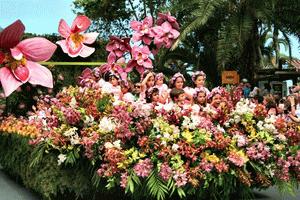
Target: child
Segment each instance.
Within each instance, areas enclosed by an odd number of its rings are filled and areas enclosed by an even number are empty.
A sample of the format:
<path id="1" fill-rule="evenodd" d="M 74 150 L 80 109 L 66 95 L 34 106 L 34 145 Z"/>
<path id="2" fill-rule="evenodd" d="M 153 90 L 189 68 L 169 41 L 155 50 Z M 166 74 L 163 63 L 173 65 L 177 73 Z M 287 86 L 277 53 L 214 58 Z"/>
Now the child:
<path id="1" fill-rule="evenodd" d="M 164 77 L 163 73 L 158 73 L 157 75 L 156 73 L 155 80 L 155 87 L 158 88 L 159 92 L 160 102 L 162 103 L 166 103 L 166 101 L 168 97 L 168 87 L 165 83 L 164 85 Z"/>
<path id="2" fill-rule="evenodd" d="M 154 86 L 155 78 L 154 73 L 150 71 L 146 70 L 143 75 L 142 78 L 141 84 L 141 88 L 139 98 L 140 101 L 145 101 L 145 94 L 147 90 Z"/>
<path id="3" fill-rule="evenodd" d="M 196 88 L 195 90 L 194 97 L 194 103 L 192 107 L 192 115 L 199 115 L 201 111 L 202 114 L 203 108 L 205 108 L 207 103 L 207 99 L 206 99 L 207 97 L 206 92 L 203 87 L 202 89 L 201 87 L 201 89 Z"/>
<path id="4" fill-rule="evenodd" d="M 121 81 L 121 90 L 122 94 L 121 99 L 126 102 L 131 103 L 133 103 L 135 101 L 135 97 L 134 96 L 131 92 L 132 90 L 132 86 L 131 82 Z"/>
<path id="5" fill-rule="evenodd" d="M 206 75 L 203 71 L 196 71 L 194 74 L 193 72 L 192 79 L 193 82 L 196 90 L 197 88 L 199 89 L 203 88 L 205 91 L 207 96 L 208 94 L 209 96 L 210 91 L 205 87 Z M 195 90 L 194 92 L 196 92 Z"/>
<path id="6" fill-rule="evenodd" d="M 170 92 L 170 96 L 173 102 L 179 106 L 179 107 L 183 108 L 183 106 L 184 106 L 186 102 L 186 98 L 184 90 L 182 89 L 173 88 Z"/>
<path id="7" fill-rule="evenodd" d="M 190 88 L 186 87 L 184 87 L 185 80 L 184 76 L 180 73 L 179 72 L 177 73 L 171 78 L 170 83 L 170 89 L 174 89 L 173 88 L 180 90 L 184 90 L 185 94 L 185 96 L 191 103 L 193 99 L 193 92 Z"/>
<path id="8" fill-rule="evenodd" d="M 157 105 L 159 102 L 159 89 L 155 87 L 153 87 L 149 89 L 146 92 L 146 103 L 151 103 L 155 105 Z"/>

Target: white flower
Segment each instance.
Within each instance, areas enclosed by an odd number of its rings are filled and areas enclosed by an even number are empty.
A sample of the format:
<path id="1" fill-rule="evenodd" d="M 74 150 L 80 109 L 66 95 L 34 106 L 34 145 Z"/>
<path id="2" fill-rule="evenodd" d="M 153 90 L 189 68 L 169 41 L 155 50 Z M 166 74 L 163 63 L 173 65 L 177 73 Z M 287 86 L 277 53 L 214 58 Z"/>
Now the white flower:
<path id="1" fill-rule="evenodd" d="M 162 141 L 161 144 L 161 145 L 166 146 L 167 146 L 167 142 L 166 141 Z"/>
<path id="2" fill-rule="evenodd" d="M 117 140 L 113 142 L 113 146 L 118 149 L 121 149 L 121 141 L 119 140 Z"/>
<path id="3" fill-rule="evenodd" d="M 71 101 L 70 102 L 70 106 L 73 108 L 75 108 L 77 103 L 76 99 L 74 98 L 76 97 L 72 97 Z"/>
<path id="4" fill-rule="evenodd" d="M 103 117 L 100 122 L 99 124 L 99 128 L 101 132 L 106 133 L 108 133 L 112 131 L 116 128 L 116 124 L 111 119 L 107 117 Z"/>
<path id="5" fill-rule="evenodd" d="M 85 122 L 83 123 L 88 125 L 93 123 L 94 121 L 94 117 L 90 115 L 87 116 L 86 114 L 84 121 Z"/>
<path id="6" fill-rule="evenodd" d="M 105 148 L 109 149 L 114 147 L 112 143 L 111 142 L 107 142 L 104 144 Z"/>
<path id="7" fill-rule="evenodd" d="M 173 151 L 177 151 L 179 147 L 179 145 L 175 144 L 174 145 L 173 143 L 172 148 Z"/>
<path id="8" fill-rule="evenodd" d="M 66 159 L 66 155 L 62 154 L 59 154 L 58 157 L 58 165 L 61 165 Z"/>
<path id="9" fill-rule="evenodd" d="M 64 132 L 63 135 L 67 137 L 73 137 L 71 136 L 77 135 L 77 130 L 79 130 L 75 127 L 74 127 L 72 128 L 71 128 Z"/>

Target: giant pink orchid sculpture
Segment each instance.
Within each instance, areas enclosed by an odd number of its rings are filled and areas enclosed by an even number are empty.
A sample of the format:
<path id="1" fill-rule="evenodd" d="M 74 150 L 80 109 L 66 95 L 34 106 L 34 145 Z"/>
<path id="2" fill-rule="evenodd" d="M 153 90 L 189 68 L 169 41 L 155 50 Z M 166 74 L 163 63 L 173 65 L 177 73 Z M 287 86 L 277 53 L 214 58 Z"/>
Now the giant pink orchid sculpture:
<path id="1" fill-rule="evenodd" d="M 71 57 L 75 57 L 80 56 L 85 58 L 86 57 L 90 56 L 95 50 L 95 48 L 89 47 L 83 44 L 90 44 L 94 43 L 99 34 L 99 33 L 94 32 L 90 33 L 81 33 L 87 30 L 91 24 L 91 22 L 89 18 L 83 15 L 78 15 L 75 19 L 72 24 L 71 29 L 68 25 L 63 19 L 60 20 L 58 30 L 61 36 L 65 38 L 65 40 L 61 40 L 56 42 L 59 46 L 60 45 L 64 53 L 66 53 Z"/>
<path id="2" fill-rule="evenodd" d="M 137 71 L 142 75 L 146 67 L 146 69 L 151 69 L 153 68 L 151 58 L 150 60 L 149 56 L 151 53 L 148 47 L 149 46 L 133 46 L 131 54 L 132 54 L 132 58 L 128 63 L 126 68 L 126 72 L 130 72 L 135 67 Z"/>
<path id="3" fill-rule="evenodd" d="M 133 35 L 133 41 L 136 42 L 140 41 L 141 39 L 146 45 L 150 45 L 152 40 L 152 36 L 150 35 L 151 29 L 153 25 L 153 18 L 149 16 L 150 17 L 146 17 L 142 22 L 136 21 L 132 21 L 130 24 L 132 29 L 135 31 Z"/>
<path id="4" fill-rule="evenodd" d="M 0 79 L 2 86 L 4 90 L 5 96 L 8 96 L 20 86 L 25 83 L 28 82 L 32 84 L 45 86 L 46 87 L 53 88 L 53 79 L 50 70 L 36 62 L 42 61 L 46 61 L 51 58 L 56 49 L 56 45 L 44 38 L 37 37 L 24 40 L 20 42 L 20 40 L 24 32 L 25 28 L 23 24 L 20 20 L 18 20 L 12 24 L 4 29 L 0 34 Z"/>

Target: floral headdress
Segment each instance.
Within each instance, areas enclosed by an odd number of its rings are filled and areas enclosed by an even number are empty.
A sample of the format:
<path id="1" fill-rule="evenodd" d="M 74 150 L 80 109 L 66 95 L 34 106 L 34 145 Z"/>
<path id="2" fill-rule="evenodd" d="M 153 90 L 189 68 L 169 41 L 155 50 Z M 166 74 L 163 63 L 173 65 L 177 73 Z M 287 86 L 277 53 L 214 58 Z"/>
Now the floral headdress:
<path id="1" fill-rule="evenodd" d="M 159 89 L 158 88 L 154 86 L 154 87 L 149 88 L 146 92 L 146 99 L 149 99 L 150 100 L 152 96 L 153 93 L 155 92 L 159 92 Z"/>
<path id="2" fill-rule="evenodd" d="M 223 95 L 225 91 L 224 92 L 224 88 L 220 87 L 215 87 L 217 88 L 213 88 L 213 89 L 207 97 L 207 99 L 210 99 L 217 94 Z"/>
<path id="3" fill-rule="evenodd" d="M 192 76 L 192 81 L 195 82 L 197 77 L 199 76 L 203 76 L 205 80 L 206 78 L 206 74 L 202 71 L 197 71 L 193 73 Z"/>
<path id="4" fill-rule="evenodd" d="M 163 77 L 165 77 L 163 73 L 159 73 L 155 75 L 155 81 L 160 80 L 165 78 Z"/>
<path id="5" fill-rule="evenodd" d="M 185 83 L 185 81 L 186 81 L 183 75 L 179 72 L 177 72 L 177 73 L 173 75 L 173 76 L 170 80 L 170 84 L 173 85 L 174 85 L 175 82 L 177 78 L 181 77 Z"/>
<path id="6" fill-rule="evenodd" d="M 193 96 L 195 100 L 200 92 L 204 92 L 206 95 L 206 99 L 208 97 L 208 93 L 207 95 L 205 88 L 203 87 L 199 88 L 196 88 L 195 91 L 194 96 Z"/>

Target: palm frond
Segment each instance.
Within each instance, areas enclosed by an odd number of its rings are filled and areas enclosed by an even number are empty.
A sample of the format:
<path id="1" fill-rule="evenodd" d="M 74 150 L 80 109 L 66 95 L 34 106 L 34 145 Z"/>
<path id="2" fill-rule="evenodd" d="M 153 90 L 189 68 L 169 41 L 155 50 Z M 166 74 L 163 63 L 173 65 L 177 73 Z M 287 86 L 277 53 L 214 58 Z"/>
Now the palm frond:
<path id="1" fill-rule="evenodd" d="M 179 42 L 183 41 L 187 36 L 188 34 L 204 25 L 208 20 L 214 13 L 217 7 L 224 5 L 225 0 L 200 0 L 199 2 L 198 0 L 198 5 L 196 9 L 192 12 L 192 15 L 196 17 L 194 20 L 183 29 L 179 37 L 173 45 L 171 49 L 172 50 L 174 50 L 179 44 Z"/>

